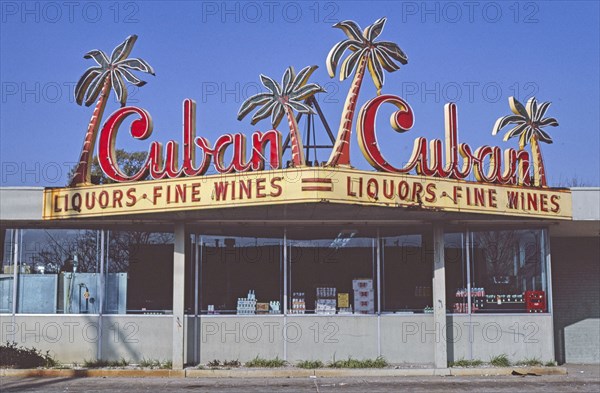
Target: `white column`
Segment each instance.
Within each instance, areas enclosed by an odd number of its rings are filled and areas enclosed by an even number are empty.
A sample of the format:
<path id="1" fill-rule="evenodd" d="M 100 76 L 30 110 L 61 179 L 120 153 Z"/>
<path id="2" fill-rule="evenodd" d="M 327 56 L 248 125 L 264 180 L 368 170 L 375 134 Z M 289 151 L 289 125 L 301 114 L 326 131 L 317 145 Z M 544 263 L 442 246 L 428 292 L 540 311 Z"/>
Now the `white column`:
<path id="1" fill-rule="evenodd" d="M 378 356 L 381 356 L 381 308 L 382 310 L 381 303 L 381 262 L 382 257 L 381 252 L 381 242 L 379 234 L 379 229 L 377 229 L 376 239 L 374 239 L 372 244 L 375 248 L 376 268 L 376 274 L 377 296 L 377 350 Z"/>
<path id="2" fill-rule="evenodd" d="M 13 246 L 13 271 L 12 294 L 12 306 L 13 326 L 15 326 L 15 315 L 17 312 L 18 291 L 19 257 L 19 233 L 22 238 L 22 230 L 17 229 L 13 229 L 13 237 L 14 241 Z"/>
<path id="3" fill-rule="evenodd" d="M 287 235 L 287 231 L 284 227 L 283 248 L 283 297 L 282 302 L 283 300 L 282 309 L 283 315 L 288 315 L 288 252 Z"/>
<path id="4" fill-rule="evenodd" d="M 103 312 L 105 292 L 105 279 L 106 275 L 105 268 L 105 249 L 104 245 L 105 235 L 105 231 L 103 228 L 100 232 L 100 253 L 99 257 L 100 261 L 100 267 L 98 284 L 97 295 L 99 307 L 98 310 L 99 317 L 98 318 L 98 331 L 97 354 L 97 359 L 102 360 L 103 353 L 102 352 L 102 346 L 103 342 L 102 338 L 103 330 Z M 106 249 L 108 252 L 108 245 Z"/>
<path id="5" fill-rule="evenodd" d="M 287 329 L 288 299 L 288 285 L 289 280 L 288 273 L 288 259 L 291 253 L 288 253 L 287 228 L 284 228 L 283 247 L 283 300 L 282 310 L 283 314 L 283 330 L 284 334 L 283 347 L 283 360 L 287 361 Z"/>
<path id="6" fill-rule="evenodd" d="M 446 300 L 445 277 L 444 235 L 443 225 L 434 222 L 433 227 L 433 248 L 434 270 L 433 278 L 434 326 L 436 331 L 435 348 L 435 368 L 447 368 L 447 343 L 444 339 L 446 326 Z"/>
<path id="7" fill-rule="evenodd" d="M 173 326 L 172 349 L 172 365 L 173 369 L 183 369 L 184 363 L 184 336 L 185 332 L 184 325 L 184 298 L 185 276 L 185 245 L 186 241 L 185 234 L 185 225 L 179 223 L 175 225 L 174 236 L 175 234 L 174 244 L 173 267 Z"/>
<path id="8" fill-rule="evenodd" d="M 199 317 L 201 310 L 201 305 L 199 296 L 200 286 L 199 288 L 200 280 L 200 267 L 201 239 L 200 235 L 194 234 L 194 243 L 193 247 L 194 253 L 194 363 L 200 363 L 200 358 L 199 321 L 200 323 Z"/>

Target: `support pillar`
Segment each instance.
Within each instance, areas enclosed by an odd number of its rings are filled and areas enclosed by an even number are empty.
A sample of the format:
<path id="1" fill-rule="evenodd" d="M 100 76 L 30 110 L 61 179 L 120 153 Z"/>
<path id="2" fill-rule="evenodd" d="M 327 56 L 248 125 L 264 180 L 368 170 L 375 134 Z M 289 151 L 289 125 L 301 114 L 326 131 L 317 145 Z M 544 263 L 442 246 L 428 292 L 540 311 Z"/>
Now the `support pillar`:
<path id="1" fill-rule="evenodd" d="M 179 222 L 175 227 L 174 233 L 175 237 L 174 242 L 173 269 L 173 326 L 172 349 L 172 369 L 183 369 L 184 365 L 184 357 L 185 353 L 184 348 L 185 327 L 184 312 L 185 265 L 185 246 L 186 242 L 185 233 L 185 225 Z"/>
<path id="2" fill-rule="evenodd" d="M 433 223 L 433 257 L 434 261 L 433 284 L 433 298 L 434 324 L 436 332 L 435 348 L 434 352 L 435 356 L 434 364 L 436 368 L 447 368 L 447 343 L 445 339 L 446 319 L 446 299 L 445 276 L 444 234 L 443 226 L 439 223 Z"/>

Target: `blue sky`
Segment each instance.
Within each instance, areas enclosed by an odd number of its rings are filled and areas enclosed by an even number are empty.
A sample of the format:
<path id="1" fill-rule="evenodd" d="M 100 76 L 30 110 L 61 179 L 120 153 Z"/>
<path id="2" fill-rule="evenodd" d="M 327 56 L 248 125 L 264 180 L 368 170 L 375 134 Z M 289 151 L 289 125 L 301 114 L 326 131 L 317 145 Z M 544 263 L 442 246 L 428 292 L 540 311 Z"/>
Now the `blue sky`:
<path id="1" fill-rule="evenodd" d="M 414 137 L 444 138 L 443 105 L 450 100 L 458 103 L 459 139 L 475 148 L 484 144 L 516 148 L 517 140 L 506 142 L 490 133 L 497 118 L 509 114 L 508 97 L 514 94 L 523 104 L 533 94 L 541 101 L 553 102 L 546 116 L 556 117 L 561 125 L 547 129 L 555 143 L 542 146 L 548 179 L 552 186 L 576 179 L 587 185 L 600 184 L 600 41 L 599 3 L 595 1 L 547 2 L 506 2 L 336 1 L 207 2 L 38 2 L 2 1 L 0 19 L 0 75 L 1 83 L 0 136 L 1 186 L 64 186 L 69 168 L 78 158 L 92 108 L 76 106 L 72 95 L 75 82 L 93 62 L 82 57 L 90 49 L 101 49 L 109 53 L 130 33 L 140 36 L 130 56 L 146 59 L 156 70 L 156 77 L 142 75 L 148 85 L 131 89 L 128 104 L 143 107 L 153 115 L 154 132 L 148 141 L 134 141 L 122 131 L 117 144 L 128 150 L 146 150 L 150 141 L 181 140 L 182 99 L 191 98 L 197 101 L 197 134 L 213 141 L 223 133 L 271 129 L 267 119 L 252 127 L 249 119 L 235 120 L 241 101 L 260 90 L 259 75 L 263 73 L 280 81 L 286 66 L 320 65 L 311 80 L 324 86 L 328 92 L 318 97 L 328 121 L 335 132 L 351 80 L 329 79 L 324 61 L 331 47 L 345 37 L 341 30 L 330 27 L 339 20 L 355 19 L 363 28 L 383 16 L 389 17 L 380 39 L 397 42 L 410 59 L 399 71 L 387 74 L 382 92 L 401 96 L 410 103 L 416 115 L 416 127 L 402 136 L 381 124 L 378 135 L 390 160 L 399 165 L 409 157 Z M 365 77 L 359 97 L 359 106 L 377 94 L 371 80 Z M 362 169 L 370 169 L 352 137 L 352 165 Z M 119 107 L 113 94 L 104 117 Z M 319 152 L 319 160 L 326 160 L 329 152 Z M 279 129 L 286 135 L 288 126 L 283 122 Z"/>

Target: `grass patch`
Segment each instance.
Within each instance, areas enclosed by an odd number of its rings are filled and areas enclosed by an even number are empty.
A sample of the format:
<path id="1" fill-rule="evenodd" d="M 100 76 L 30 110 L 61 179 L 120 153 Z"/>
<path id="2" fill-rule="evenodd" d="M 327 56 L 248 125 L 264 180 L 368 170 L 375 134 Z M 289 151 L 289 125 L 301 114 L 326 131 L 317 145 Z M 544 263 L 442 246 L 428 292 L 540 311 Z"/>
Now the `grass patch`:
<path id="1" fill-rule="evenodd" d="M 449 362 L 449 367 L 475 367 L 483 365 L 483 361 L 477 359 L 469 360 L 462 358 L 458 360 L 453 362 Z"/>
<path id="2" fill-rule="evenodd" d="M 531 367 L 536 366 L 542 366 L 542 362 L 539 359 L 535 358 L 529 358 L 525 359 L 516 363 L 516 365 L 521 366 L 527 366 Z"/>
<path id="3" fill-rule="evenodd" d="M 237 360 L 228 360 L 222 361 L 222 362 L 216 359 L 207 363 L 207 367 L 210 367 L 211 369 L 222 368 L 236 368 L 241 367 L 241 363 Z"/>
<path id="4" fill-rule="evenodd" d="M 216 368 L 221 366 L 221 362 L 219 360 L 215 359 L 216 360 L 209 361 L 207 364 L 207 366 L 212 368 Z"/>
<path id="5" fill-rule="evenodd" d="M 368 359 L 360 360 L 349 357 L 348 359 L 344 360 L 335 360 L 330 363 L 327 367 L 334 368 L 383 368 L 388 366 L 388 362 L 382 357 L 378 357 L 374 359 Z"/>
<path id="6" fill-rule="evenodd" d="M 553 367 L 557 366 L 557 363 L 554 361 L 549 361 L 545 363 L 544 362 L 544 366 L 549 367 Z"/>
<path id="7" fill-rule="evenodd" d="M 313 369 L 325 367 L 322 361 L 318 360 L 313 361 L 307 360 L 304 361 L 300 361 L 300 362 L 296 364 L 297 367 L 305 369 Z"/>
<path id="8" fill-rule="evenodd" d="M 6 345 L 0 345 L 0 367 L 11 368 L 26 368 L 49 367 L 54 367 L 58 365 L 58 362 L 49 354 L 49 350 L 44 353 L 35 348 L 26 348 L 22 346 L 18 347 L 15 342 L 7 342 Z"/>
<path id="9" fill-rule="evenodd" d="M 287 362 L 277 357 L 274 359 L 264 359 L 257 356 L 253 359 L 245 363 L 245 367 L 264 368 L 274 368 L 281 367 L 285 366 Z"/>
<path id="10" fill-rule="evenodd" d="M 139 366 L 144 368 L 157 369 L 171 369 L 172 367 L 172 362 L 170 361 L 164 361 L 162 362 L 156 359 L 147 359 L 143 358 L 140 362 Z"/>
<path id="11" fill-rule="evenodd" d="M 51 367 L 54 369 L 63 370 L 72 369 L 77 366 L 75 366 L 67 364 L 62 364 L 58 362 L 53 366 Z"/>
<path id="12" fill-rule="evenodd" d="M 509 367 L 511 364 L 506 354 L 502 354 L 491 358 L 489 363 L 493 366 L 498 367 Z"/>
<path id="13" fill-rule="evenodd" d="M 83 363 L 83 367 L 86 368 L 95 368 L 108 367 L 108 361 L 100 359 L 96 360 L 90 360 L 84 359 Z"/>
<path id="14" fill-rule="evenodd" d="M 92 368 L 115 367 L 125 367 L 129 365 L 129 362 L 123 358 L 119 359 L 121 360 L 110 361 L 101 359 L 95 360 L 84 360 L 83 366 L 86 368 Z"/>
<path id="15" fill-rule="evenodd" d="M 140 367 L 148 368 L 155 369 L 153 368 L 158 368 L 160 365 L 161 364 L 159 360 L 153 359 L 147 359 L 143 358 L 139 363 Z"/>

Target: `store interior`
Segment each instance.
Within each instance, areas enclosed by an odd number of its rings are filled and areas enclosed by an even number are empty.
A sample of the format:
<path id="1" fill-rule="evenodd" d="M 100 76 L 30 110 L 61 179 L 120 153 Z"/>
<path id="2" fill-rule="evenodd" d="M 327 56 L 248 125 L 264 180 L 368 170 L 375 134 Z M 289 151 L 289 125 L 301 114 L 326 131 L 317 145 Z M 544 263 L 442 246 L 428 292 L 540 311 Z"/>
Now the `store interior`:
<path id="1" fill-rule="evenodd" d="M 190 225 L 186 255 L 185 308 L 187 314 L 232 315 L 282 314 L 286 308 L 288 314 L 333 314 L 432 313 L 432 273 L 433 260 L 431 230 L 427 225 L 395 226 L 375 226 L 338 223 L 327 225 L 298 224 L 283 226 L 249 225 L 204 225 L 201 230 Z M 98 313 L 101 283 L 104 283 L 104 313 L 168 314 L 172 312 L 173 235 L 165 232 L 105 231 L 102 238 L 97 230 L 21 229 L 17 296 L 19 313 Z M 548 244 L 546 231 L 538 228 L 527 229 L 507 228 L 496 230 L 454 228 L 445 233 L 446 295 L 449 313 L 509 313 L 548 312 L 547 285 Z M 3 270 L 0 276 L 0 312 L 8 312 L 12 304 L 14 273 L 11 269 L 15 259 L 12 230 L 5 230 L 3 246 Z M 26 289 L 33 286 L 40 288 L 35 297 Z"/>

